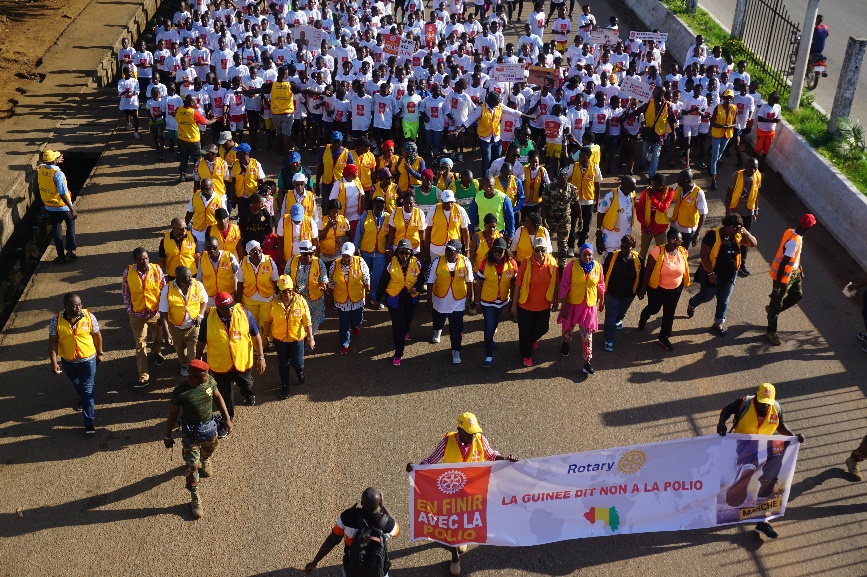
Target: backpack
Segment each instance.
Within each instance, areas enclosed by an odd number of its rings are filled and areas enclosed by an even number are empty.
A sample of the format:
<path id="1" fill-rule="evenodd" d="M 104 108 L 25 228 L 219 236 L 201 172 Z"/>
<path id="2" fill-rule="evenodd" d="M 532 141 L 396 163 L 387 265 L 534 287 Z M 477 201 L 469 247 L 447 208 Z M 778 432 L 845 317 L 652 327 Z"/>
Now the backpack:
<path id="1" fill-rule="evenodd" d="M 357 506 L 353 509 L 361 527 L 354 537 L 344 568 L 346 577 L 384 577 L 388 572 L 390 565 L 386 543 L 386 536 L 384 529 L 389 519 L 389 515 L 383 514 L 376 526 L 371 526 L 362 510 Z"/>
<path id="2" fill-rule="evenodd" d="M 752 401 L 756 395 L 748 395 L 743 397 L 742 397 L 740 406 L 736 414 L 731 428 L 729 432 L 733 432 L 741 418 L 744 416 L 751 406 Z M 777 401 L 774 401 L 774 406 L 778 415 L 781 414 L 781 407 Z"/>

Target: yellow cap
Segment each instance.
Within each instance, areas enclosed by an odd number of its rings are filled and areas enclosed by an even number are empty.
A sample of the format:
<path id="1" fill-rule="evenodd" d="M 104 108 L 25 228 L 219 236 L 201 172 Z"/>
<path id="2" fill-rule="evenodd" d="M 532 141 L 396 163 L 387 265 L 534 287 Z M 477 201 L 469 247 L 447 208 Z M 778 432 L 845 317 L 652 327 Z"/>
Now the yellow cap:
<path id="1" fill-rule="evenodd" d="M 280 291 L 288 290 L 292 290 L 294 287 L 294 283 L 292 279 L 289 275 L 282 275 L 278 278 L 277 285 Z"/>
<path id="2" fill-rule="evenodd" d="M 43 162 L 47 162 L 49 163 L 54 161 L 61 156 L 61 152 L 50 150 L 44 150 L 42 156 Z"/>
<path id="3" fill-rule="evenodd" d="M 775 400 L 775 388 L 773 384 L 767 383 L 762 383 L 758 388 L 756 394 L 756 400 L 760 403 L 769 404 L 773 404 Z"/>
<path id="4" fill-rule="evenodd" d="M 465 412 L 458 416 L 457 426 L 470 434 L 482 433 L 482 429 L 479 425 L 478 420 L 474 414 L 470 412 Z"/>
<path id="5" fill-rule="evenodd" d="M 734 93 L 733 90 L 729 89 L 727 89 L 723 92 L 722 96 L 725 97 L 734 97 Z"/>

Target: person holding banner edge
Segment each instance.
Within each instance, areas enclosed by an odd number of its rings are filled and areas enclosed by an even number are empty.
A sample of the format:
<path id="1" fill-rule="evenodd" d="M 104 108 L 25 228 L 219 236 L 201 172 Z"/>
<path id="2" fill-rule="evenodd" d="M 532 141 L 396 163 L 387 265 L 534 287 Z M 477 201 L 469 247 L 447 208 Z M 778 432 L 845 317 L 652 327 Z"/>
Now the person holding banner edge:
<path id="1" fill-rule="evenodd" d="M 486 437 L 482 434 L 482 430 L 475 415 L 470 412 L 464 412 L 457 418 L 457 431 L 447 433 L 437 446 L 431 455 L 419 464 L 428 465 L 440 462 L 447 463 L 459 463 L 507 460 L 514 463 L 519 460 L 510 454 L 504 457 L 499 452 L 492 449 Z M 451 547 L 452 557 L 449 568 L 451 575 L 456 576 L 461 575 L 460 554 L 466 552 L 467 546 Z M 413 463 L 408 463 L 405 468 L 408 473 L 412 472 L 414 467 Z"/>
<path id="2" fill-rule="evenodd" d="M 794 433 L 785 425 L 780 405 L 775 399 L 775 387 L 769 383 L 763 383 L 757 389 L 755 395 L 748 395 L 734 401 L 721 410 L 716 432 L 723 437 L 729 432 L 756 435 L 776 435 L 778 430 L 782 435 L 797 437 L 799 443 L 804 443 L 804 435 Z M 726 492 L 726 503 L 732 507 L 741 507 L 748 501 L 750 481 L 761 466 L 762 472 L 759 481 L 759 488 L 754 498 L 756 507 L 770 498 L 774 491 L 783 461 L 783 457 L 788 443 L 776 441 L 767 441 L 767 458 L 764 464 L 759 463 L 759 441 L 747 439 L 737 441 L 737 472 L 734 480 Z M 779 535 L 767 521 L 757 523 L 755 530 L 774 540 Z M 727 431 L 726 423 L 731 416 L 735 416 L 731 429 Z"/>

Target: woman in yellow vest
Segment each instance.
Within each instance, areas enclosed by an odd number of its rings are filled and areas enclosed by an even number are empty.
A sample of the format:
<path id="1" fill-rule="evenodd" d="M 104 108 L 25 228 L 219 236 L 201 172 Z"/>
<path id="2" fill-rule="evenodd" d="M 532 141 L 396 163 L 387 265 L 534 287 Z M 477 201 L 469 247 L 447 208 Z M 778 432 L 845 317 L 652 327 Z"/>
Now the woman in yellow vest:
<path id="1" fill-rule="evenodd" d="M 652 248 L 648 255 L 642 280 L 637 295 L 640 300 L 644 299 L 645 293 L 648 297 L 648 303 L 640 314 L 638 329 L 643 331 L 649 318 L 662 310 L 663 314 L 658 340 L 659 345 L 670 352 L 674 348 L 670 341 L 675 311 L 684 287 L 690 286 L 688 254 L 682 246 L 682 238 L 680 232 L 675 229 L 669 229 L 666 244 Z"/>
<path id="2" fill-rule="evenodd" d="M 782 496 L 784 487 L 777 485 L 786 450 L 796 440 L 776 441 L 762 441 L 750 439 L 740 440 L 736 442 L 737 468 L 731 484 L 726 490 L 726 504 L 732 508 L 733 521 L 739 520 L 740 509 L 748 505 L 753 478 L 761 468 L 757 490 L 750 506 L 756 507 L 776 496 Z M 756 393 L 737 399 L 722 409 L 717 426 L 717 433 L 724 437 L 727 433 L 727 422 L 730 417 L 734 417 L 732 429 L 735 433 L 754 435 L 782 435 L 796 438 L 798 443 L 804 444 L 804 436 L 792 432 L 784 422 L 781 406 L 775 399 L 775 387 L 769 383 L 762 383 L 757 389 Z M 776 539 L 779 535 L 767 521 L 760 521 L 754 529 L 772 539 Z M 759 458 L 761 453 L 766 459 L 762 462 Z"/>
<path id="3" fill-rule="evenodd" d="M 361 214 L 365 211 L 365 196 L 363 187 L 358 177 L 358 166 L 350 164 L 345 167 L 343 173 L 343 178 L 335 183 L 332 188 L 329 198 L 331 200 L 338 200 L 341 205 L 341 214 L 348 221 L 350 226 L 349 234 L 350 240 L 354 238 Z"/>
<path id="4" fill-rule="evenodd" d="M 773 283 L 769 306 L 766 307 L 768 322 L 766 337 L 774 346 L 779 346 L 782 342 L 777 334 L 778 315 L 783 311 L 792 307 L 800 301 L 803 295 L 802 284 L 802 275 L 800 261 L 804 234 L 817 223 L 816 218 L 811 214 L 807 213 L 802 216 L 797 227 L 785 231 L 769 272 Z"/>
<path id="5" fill-rule="evenodd" d="M 379 177 L 379 172 L 383 169 L 388 169 L 393 178 L 397 173 L 397 168 L 400 158 L 394 154 L 395 143 L 391 140 L 387 140 L 382 143 L 381 148 L 382 153 L 377 159 L 378 179 Z"/>
<path id="6" fill-rule="evenodd" d="M 674 191 L 674 206 L 671 217 L 671 227 L 681 231 L 684 247 L 696 246 L 708 211 L 705 193 L 693 180 L 692 170 L 686 169 L 679 172 L 677 186 Z"/>
<path id="7" fill-rule="evenodd" d="M 399 194 L 396 184 L 393 181 L 391 171 L 386 168 L 382 168 L 376 172 L 377 180 L 373 190 L 372 197 L 382 196 L 385 201 L 385 210 L 390 214 L 394 212 L 397 206 Z"/>
<path id="8" fill-rule="evenodd" d="M 275 284 L 279 276 L 278 265 L 270 256 L 264 255 L 259 241 L 251 240 L 245 246 L 247 255 L 242 259 L 237 277 L 238 285 L 235 299 L 242 302 L 243 306 L 252 313 L 258 324 L 263 325 L 269 315 L 270 305 L 275 293 Z"/>
<path id="9" fill-rule="evenodd" d="M 343 134 L 339 131 L 333 131 L 331 135 L 331 143 L 326 145 L 323 150 L 321 160 L 317 170 L 317 183 L 316 192 L 319 194 L 324 194 L 331 191 L 333 183 L 340 181 L 343 177 L 344 168 L 349 164 L 354 164 L 354 157 L 350 151 L 343 146 Z"/>
<path id="10" fill-rule="evenodd" d="M 328 200 L 328 211 L 323 221 L 323 224 L 319 232 L 319 255 L 325 265 L 329 265 L 340 257 L 340 249 L 345 241 L 349 239 L 350 227 L 348 220 L 341 213 L 343 206 L 339 199 Z"/>
<path id="11" fill-rule="evenodd" d="M 515 257 L 518 262 L 522 262 L 531 255 L 534 246 L 535 240 L 539 238 L 544 240 L 546 249 L 549 254 L 552 252 L 552 248 L 550 238 L 550 234 L 546 228 L 542 226 L 542 216 L 537 212 L 526 212 L 523 217 L 523 224 L 515 232 L 510 248 Z"/>
<path id="12" fill-rule="evenodd" d="M 234 420 L 234 385 L 237 384 L 248 405 L 256 405 L 256 400 L 253 389 L 254 380 L 252 370 L 255 365 L 259 374 L 265 373 L 266 363 L 259 326 L 250 312 L 234 301 L 233 295 L 225 291 L 216 295 L 214 305 L 209 310 L 201 326 L 196 354 L 197 358 L 203 359 L 207 347 L 207 361 L 221 394 L 224 398 L 230 418 Z M 218 437 L 223 438 L 228 434 L 225 428 L 221 426 L 218 430 Z"/>
<path id="13" fill-rule="evenodd" d="M 452 239 L 445 244 L 445 253 L 432 261 L 427 280 L 427 287 L 431 294 L 431 300 L 433 323 L 433 334 L 431 343 L 440 343 L 443 326 L 448 319 L 453 364 L 460 364 L 466 300 L 473 282 L 473 267 L 468 258 L 461 253 L 461 241 Z"/>
<path id="14" fill-rule="evenodd" d="M 741 246 L 754 247 L 758 244 L 756 240 L 744 227 L 740 215 L 732 214 L 723 218 L 722 225 L 707 232 L 702 242 L 700 255 L 701 263 L 695 279 L 700 283 L 700 291 L 688 300 L 687 315 L 691 319 L 700 305 L 716 298 L 716 310 L 712 330 L 719 336 L 726 337 L 727 331 L 724 326 L 730 297 L 732 293 L 741 263 Z"/>
<path id="15" fill-rule="evenodd" d="M 415 197 L 413 192 L 409 191 L 401 195 L 400 203 L 390 217 L 387 245 L 391 250 L 403 239 L 409 240 L 413 248 L 414 253 L 418 254 L 426 242 L 425 215 L 421 209 L 415 206 Z"/>
<path id="16" fill-rule="evenodd" d="M 563 337 L 560 354 L 568 357 L 573 333 L 577 329 L 582 344 L 583 372 L 588 375 L 594 375 L 595 371 L 591 366 L 592 352 L 592 334 L 598 330 L 598 313 L 604 311 L 606 286 L 602 266 L 593 257 L 593 246 L 586 242 L 579 249 L 579 258 L 568 262 L 565 266 L 560 284 L 560 300 L 562 304 L 557 321 L 561 324 Z"/>
<path id="17" fill-rule="evenodd" d="M 559 295 L 557 290 L 559 271 L 556 259 L 550 254 L 543 238 L 536 238 L 534 242 L 532 255 L 520 263 L 516 283 L 518 298 L 512 298 L 512 315 L 518 319 L 519 346 L 524 366 L 533 366 L 532 351 L 537 348 L 539 339 L 547 333 L 549 328 L 551 311 L 557 311 L 559 307 Z"/>
<path id="18" fill-rule="evenodd" d="M 758 195 L 762 180 L 762 176 L 758 169 L 760 163 L 754 158 L 748 158 L 744 169 L 736 171 L 728 188 L 724 204 L 726 208 L 726 214 L 739 214 L 743 221 L 744 230 L 750 231 L 753 223 L 758 214 Z M 746 265 L 746 261 L 748 253 L 748 247 L 741 245 L 741 260 L 739 276 L 745 277 L 751 274 Z"/>
<path id="19" fill-rule="evenodd" d="M 387 240 L 389 232 L 389 213 L 384 210 L 385 202 L 384 197 L 373 197 L 372 202 L 372 209 L 364 212 L 361 216 L 354 237 L 354 244 L 358 247 L 361 257 L 367 264 L 371 274 L 371 291 L 367 298 L 372 298 L 376 293 L 379 281 L 387 262 Z"/>
<path id="20" fill-rule="evenodd" d="M 64 161 L 62 153 L 50 150 L 45 150 L 42 155 L 43 163 L 37 167 L 37 183 L 41 198 L 48 214 L 52 229 L 53 239 L 58 255 L 54 262 L 64 264 L 68 258 L 76 258 L 74 251 L 77 247 L 75 236 L 75 221 L 77 214 L 72 204 L 71 195 L 68 189 L 66 177 L 58 165 Z M 66 228 L 66 252 L 64 252 L 64 242 L 62 232 L 62 227 L 65 222 Z"/>
<path id="21" fill-rule="evenodd" d="M 484 321 L 485 355 L 483 368 L 490 368 L 493 363 L 492 355 L 496 345 L 494 341 L 495 332 L 499 324 L 504 310 L 510 310 L 511 299 L 514 293 L 518 267 L 507 247 L 505 239 L 497 238 L 493 242 L 483 261 L 476 266 L 475 287 L 475 293 L 480 303 Z"/>
<path id="22" fill-rule="evenodd" d="M 408 139 L 403 145 L 403 152 L 397 164 L 398 188 L 401 192 L 405 192 L 420 184 L 421 180 L 421 174 L 425 169 L 425 163 L 423 158 L 418 155 L 416 143 Z"/>
<path id="23" fill-rule="evenodd" d="M 340 354 L 347 355 L 350 344 L 350 330 L 354 336 L 360 335 L 360 327 L 363 321 L 363 313 L 366 295 L 370 290 L 370 274 L 366 262 L 359 256 L 355 256 L 356 248 L 352 242 L 347 242 L 342 245 L 341 258 L 333 263 L 330 270 L 328 288 L 332 295 L 334 306 L 338 309 L 339 327 L 338 334 L 341 345 Z"/>
<path id="24" fill-rule="evenodd" d="M 247 211 L 249 206 L 249 197 L 258 192 L 260 182 L 264 181 L 265 174 L 261 164 L 250 156 L 251 149 L 249 144 L 243 143 L 235 147 L 236 161 L 231 168 L 235 195 L 233 203 L 237 205 L 239 212 Z"/>
<path id="25" fill-rule="evenodd" d="M 542 203 L 545 190 L 550 184 L 550 179 L 546 168 L 540 164 L 539 156 L 537 151 L 531 151 L 528 156 L 528 163 L 525 167 L 523 186 L 525 198 L 522 214 L 539 211 L 539 205 Z"/>
<path id="26" fill-rule="evenodd" d="M 240 229 L 236 223 L 231 222 L 228 210 L 221 207 L 216 210 L 214 214 L 216 223 L 207 227 L 205 234 L 205 238 L 212 237 L 216 238 L 219 244 L 220 249 L 231 253 L 236 259 L 240 259 L 241 253 L 239 246 L 241 242 L 241 234 Z"/>
<path id="27" fill-rule="evenodd" d="M 722 102 L 716 106 L 710 118 L 711 134 L 711 155 L 709 169 L 712 180 L 711 189 L 716 191 L 718 187 L 716 178 L 718 162 L 729 141 L 733 136 L 736 126 L 737 108 L 732 102 L 735 93 L 730 89 L 726 89 L 722 95 Z"/>
<path id="28" fill-rule="evenodd" d="M 163 288 L 160 297 L 159 309 L 161 322 L 169 344 L 174 346 L 181 365 L 181 376 L 185 377 L 189 376 L 189 364 L 196 356 L 196 346 L 200 326 L 206 313 L 208 298 L 206 290 L 200 281 L 193 279 L 193 272 L 185 267 L 179 267 L 177 276 Z"/>
<path id="29" fill-rule="evenodd" d="M 49 355 L 53 373 L 57 375 L 65 373 L 72 383 L 79 397 L 77 409 L 82 411 L 86 434 L 95 433 L 94 422 L 94 401 L 93 390 L 96 366 L 104 360 L 103 343 L 98 322 L 94 315 L 82 307 L 81 299 L 76 293 L 67 293 L 63 299 L 64 309 L 54 316 L 49 326 Z"/>
<path id="30" fill-rule="evenodd" d="M 218 147 L 212 144 L 203 149 L 203 156 L 199 160 L 194 170 L 194 186 L 197 191 L 200 184 L 204 179 L 210 179 L 212 185 L 214 190 L 217 194 L 221 198 L 226 196 L 226 186 L 225 182 L 230 178 L 231 173 L 226 161 L 218 156 Z"/>
<path id="31" fill-rule="evenodd" d="M 309 311 L 306 300 L 295 292 L 293 280 L 287 275 L 282 275 L 278 279 L 279 298 L 273 300 L 269 303 L 268 316 L 263 325 L 264 335 L 272 337 L 278 358 L 278 372 L 281 383 L 281 399 L 289 398 L 290 382 L 289 368 L 294 368 L 299 385 L 305 384 L 304 361 L 305 341 L 311 351 L 315 349 L 315 343 Z"/>
<path id="32" fill-rule="evenodd" d="M 143 247 L 138 247 L 132 253 L 133 263 L 127 266 L 122 275 L 121 290 L 135 344 L 135 350 L 138 375 L 138 383 L 134 386 L 139 388 L 149 386 L 149 373 L 147 347 L 147 332 L 149 326 L 152 334 L 151 355 L 156 365 L 162 365 L 165 360 L 161 352 L 163 337 L 162 326 L 159 322 L 158 306 L 161 292 L 166 283 L 163 272 L 159 265 L 150 263 L 148 252 Z"/>
<path id="33" fill-rule="evenodd" d="M 504 456 L 492 449 L 487 439 L 482 433 L 477 417 L 472 412 L 464 412 L 457 418 L 457 430 L 446 434 L 436 447 L 432 454 L 422 461 L 421 465 L 435 464 L 440 462 L 447 463 L 460 463 L 509 460 L 511 463 L 519 460 L 512 455 Z M 466 546 L 452 548 L 452 558 L 449 572 L 453 575 L 461 575 L 459 555 L 466 552 Z M 408 473 L 413 471 L 414 465 L 409 462 L 405 468 Z"/>
<path id="34" fill-rule="evenodd" d="M 382 272 L 372 303 L 376 308 L 380 303 L 385 304 L 391 318 L 394 347 L 393 366 L 400 366 L 406 343 L 410 340 L 410 331 L 416 307 L 425 289 L 422 265 L 414 255 L 411 242 L 405 238 L 398 241 L 395 254 Z"/>
<path id="35" fill-rule="evenodd" d="M 367 139 L 363 137 L 356 141 L 355 160 L 355 165 L 358 170 L 358 178 L 362 186 L 367 199 L 370 199 L 374 186 L 374 175 L 377 163 L 375 155 L 370 150 L 374 144 Z"/>
<path id="36" fill-rule="evenodd" d="M 483 230 L 475 233 L 471 242 L 470 253 L 470 259 L 477 271 L 486 258 L 489 251 L 495 240 L 502 237 L 498 229 L 498 218 L 493 214 L 490 213 L 485 215 L 483 220 L 484 226 Z"/>
<path id="37" fill-rule="evenodd" d="M 306 299 L 310 315 L 312 332 L 315 336 L 319 326 L 325 321 L 325 297 L 328 281 L 328 267 L 319 258 L 314 255 L 315 248 L 311 241 L 301 241 L 298 252 L 286 265 L 284 273 L 292 278 L 296 292 Z"/>
<path id="38" fill-rule="evenodd" d="M 620 248 L 607 254 L 603 265 L 605 288 L 605 312 L 604 331 L 605 351 L 614 351 L 614 338 L 616 331 L 623 329 L 623 320 L 637 293 L 643 274 L 643 261 L 635 250 L 636 240 L 633 235 L 625 235 L 621 240 Z"/>

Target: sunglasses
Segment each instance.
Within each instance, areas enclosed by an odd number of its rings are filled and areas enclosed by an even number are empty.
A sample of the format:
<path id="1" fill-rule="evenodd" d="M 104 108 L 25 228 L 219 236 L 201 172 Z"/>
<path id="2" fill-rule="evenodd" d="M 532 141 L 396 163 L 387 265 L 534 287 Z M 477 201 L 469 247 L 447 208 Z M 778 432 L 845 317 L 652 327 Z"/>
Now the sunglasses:
<path id="1" fill-rule="evenodd" d="M 398 254 L 401 255 L 407 256 L 412 254 L 412 251 L 404 249 L 405 250 L 400 250 L 399 249 Z"/>
<path id="2" fill-rule="evenodd" d="M 545 251 L 547 250 L 543 247 L 538 247 L 534 249 L 534 252 L 541 253 L 547 252 Z"/>

